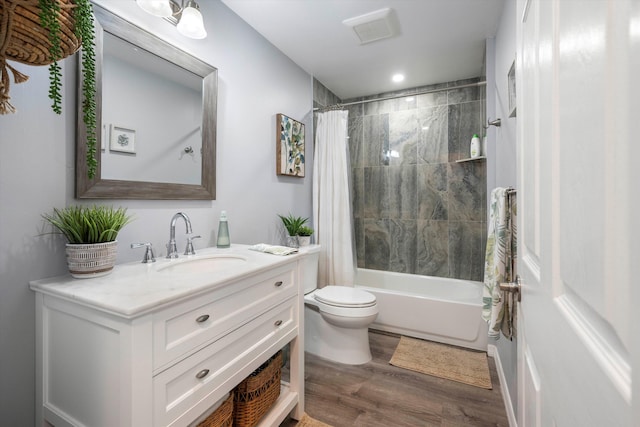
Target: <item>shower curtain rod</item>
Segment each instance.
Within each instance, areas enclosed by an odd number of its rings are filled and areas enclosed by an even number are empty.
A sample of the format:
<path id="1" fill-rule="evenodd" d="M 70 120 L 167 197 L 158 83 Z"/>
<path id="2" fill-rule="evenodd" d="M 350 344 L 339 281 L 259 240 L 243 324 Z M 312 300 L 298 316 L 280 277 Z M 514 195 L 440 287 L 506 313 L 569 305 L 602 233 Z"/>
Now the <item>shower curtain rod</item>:
<path id="1" fill-rule="evenodd" d="M 347 106 L 367 103 L 372 102 L 388 100 L 407 97 L 439 92 L 465 88 L 482 86 L 486 85 L 486 80 L 474 83 L 466 84 L 450 87 L 446 87 L 435 89 L 421 91 L 414 93 L 408 93 L 379 98 L 369 99 L 344 103 L 338 103 L 333 105 L 313 108 L 313 112 L 320 112 L 341 109 Z"/>

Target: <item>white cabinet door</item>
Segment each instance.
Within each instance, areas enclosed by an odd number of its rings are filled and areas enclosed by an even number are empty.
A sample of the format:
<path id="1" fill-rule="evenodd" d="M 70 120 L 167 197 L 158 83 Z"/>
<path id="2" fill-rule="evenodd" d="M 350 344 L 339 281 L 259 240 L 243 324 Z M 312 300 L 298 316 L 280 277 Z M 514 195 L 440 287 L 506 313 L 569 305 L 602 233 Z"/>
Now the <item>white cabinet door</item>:
<path id="1" fill-rule="evenodd" d="M 638 111 L 638 38 L 640 34 L 640 14 L 637 0 L 518 0 L 518 44 L 517 63 L 519 270 L 522 281 L 522 299 L 518 316 L 519 353 L 518 358 L 518 423 L 520 427 L 549 426 L 638 426 L 638 396 L 632 401 L 632 367 L 635 375 L 640 368 L 639 339 L 637 327 L 640 293 L 632 287 L 632 272 L 640 261 L 637 220 L 631 213 L 638 208 L 638 167 L 632 159 L 640 130 L 632 127 L 640 122 Z"/>

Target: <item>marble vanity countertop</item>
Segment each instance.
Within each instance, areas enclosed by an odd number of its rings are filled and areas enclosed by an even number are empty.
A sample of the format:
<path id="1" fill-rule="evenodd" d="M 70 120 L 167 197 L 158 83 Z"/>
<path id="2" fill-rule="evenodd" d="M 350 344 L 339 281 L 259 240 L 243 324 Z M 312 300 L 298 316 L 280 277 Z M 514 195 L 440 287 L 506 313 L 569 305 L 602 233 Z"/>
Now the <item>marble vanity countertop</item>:
<path id="1" fill-rule="evenodd" d="M 171 303 L 221 287 L 230 281 L 237 280 L 259 273 L 267 269 L 292 262 L 304 256 L 306 251 L 302 250 L 296 254 L 281 256 L 249 250 L 249 245 L 234 244 L 228 249 L 208 248 L 196 250 L 196 255 L 188 256 L 181 255 L 178 259 L 157 258 L 157 262 L 145 264 L 138 262 L 134 262 L 116 265 L 110 275 L 86 279 L 75 279 L 70 274 L 30 282 L 30 288 L 34 291 L 59 297 L 81 303 L 92 308 L 127 318 L 134 318 Z M 221 267 L 208 268 L 207 260 L 220 261 Z"/>

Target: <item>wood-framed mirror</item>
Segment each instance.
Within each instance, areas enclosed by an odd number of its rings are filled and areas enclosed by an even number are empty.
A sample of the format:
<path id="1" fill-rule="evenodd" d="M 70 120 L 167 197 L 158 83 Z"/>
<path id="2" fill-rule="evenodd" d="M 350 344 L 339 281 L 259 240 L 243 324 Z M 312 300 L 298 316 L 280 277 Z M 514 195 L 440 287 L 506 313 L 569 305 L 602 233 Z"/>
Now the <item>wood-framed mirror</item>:
<path id="1" fill-rule="evenodd" d="M 86 130 L 82 118 L 82 103 L 78 102 L 78 125 L 76 143 L 76 197 L 80 199 L 117 199 L 214 200 L 216 183 L 217 69 L 99 6 L 93 4 L 96 30 L 96 87 L 97 139 L 96 156 L 98 163 L 95 177 L 89 180 L 87 170 Z M 163 67 L 162 62 L 174 70 L 161 76 L 158 70 Z M 78 72 L 78 87 L 82 86 L 82 73 Z M 106 86 L 119 81 L 125 86 Z M 153 89 L 149 92 L 141 92 L 145 87 Z"/>

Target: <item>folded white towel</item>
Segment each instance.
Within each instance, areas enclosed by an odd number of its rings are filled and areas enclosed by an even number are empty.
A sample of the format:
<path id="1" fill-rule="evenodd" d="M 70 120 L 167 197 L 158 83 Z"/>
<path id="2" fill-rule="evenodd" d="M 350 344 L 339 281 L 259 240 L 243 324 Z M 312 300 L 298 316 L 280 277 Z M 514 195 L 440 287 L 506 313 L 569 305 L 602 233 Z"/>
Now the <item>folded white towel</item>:
<path id="1" fill-rule="evenodd" d="M 284 246 L 270 245 L 261 243 L 249 247 L 250 251 L 251 250 L 279 255 L 287 255 L 297 253 L 299 249 Z"/>

